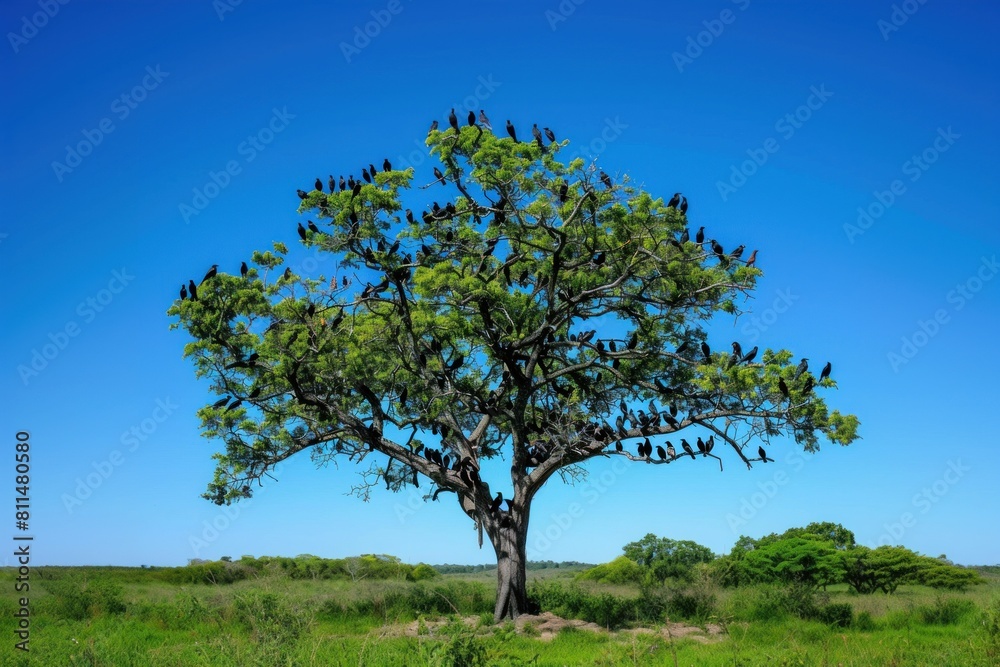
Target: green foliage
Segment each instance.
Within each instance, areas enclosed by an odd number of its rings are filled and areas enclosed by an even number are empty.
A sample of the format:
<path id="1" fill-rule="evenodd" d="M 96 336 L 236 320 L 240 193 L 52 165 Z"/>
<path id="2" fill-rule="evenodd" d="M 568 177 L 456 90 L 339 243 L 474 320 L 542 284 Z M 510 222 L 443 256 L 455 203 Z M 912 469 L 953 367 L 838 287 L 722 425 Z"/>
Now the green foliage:
<path id="1" fill-rule="evenodd" d="M 851 604 L 847 603 L 830 603 L 819 608 L 816 614 L 816 619 L 832 627 L 838 627 L 843 628 L 850 627 L 853 623 L 853 608 Z"/>
<path id="2" fill-rule="evenodd" d="M 587 580 L 613 584 L 640 583 L 643 579 L 645 572 L 643 567 L 627 556 L 621 556 L 608 563 L 596 566 L 578 574 L 577 578 L 581 580 Z"/>
<path id="3" fill-rule="evenodd" d="M 698 564 L 711 562 L 715 556 L 708 548 L 689 540 L 680 541 L 667 538 L 660 538 L 650 533 L 638 541 L 627 544 L 623 549 L 626 557 L 639 564 L 649 572 L 652 580 L 661 583 L 670 578 L 691 580 L 693 566 Z"/>
<path id="4" fill-rule="evenodd" d="M 772 541 L 762 541 L 760 546 L 744 553 L 732 562 L 732 569 L 727 574 L 728 582 L 737 584 L 778 582 L 825 586 L 840 581 L 842 576 L 841 561 L 833 543 L 812 535 L 806 534 L 800 537 L 783 538 Z"/>
<path id="5" fill-rule="evenodd" d="M 419 581 L 435 578 L 440 576 L 439 572 L 434 568 L 426 564 L 421 563 L 414 567 L 409 577 L 410 580 Z"/>
<path id="6" fill-rule="evenodd" d="M 996 598 L 981 612 L 979 622 L 979 632 L 982 637 L 984 654 L 991 664 L 1000 664 L 1000 598 Z"/>
<path id="7" fill-rule="evenodd" d="M 858 546 L 840 553 L 841 565 L 844 571 L 844 579 L 856 592 L 869 594 L 879 590 L 886 593 L 893 593 L 901 584 L 920 583 L 934 588 L 963 591 L 984 581 L 975 570 L 954 566 L 942 560 L 925 557 L 902 546 L 882 546 L 873 550 L 863 546 Z"/>
<path id="8" fill-rule="evenodd" d="M 938 597 L 933 604 L 918 607 L 916 611 L 921 621 L 929 625 L 950 625 L 958 623 L 962 618 L 971 615 L 976 612 L 976 607 L 971 601 L 957 598 L 946 598 Z"/>
<path id="9" fill-rule="evenodd" d="M 122 585 L 109 578 L 86 579 L 75 576 L 62 579 L 48 580 L 42 585 L 52 596 L 56 612 L 59 616 L 75 620 L 83 620 L 104 614 L 119 615 L 126 611 Z"/>
<path id="10" fill-rule="evenodd" d="M 224 444 L 205 498 L 221 504 L 245 498 L 275 464 L 308 449 L 319 464 L 334 459 L 371 462 L 356 493 L 365 498 L 379 480 L 396 492 L 423 475 L 453 490 L 462 488 L 456 476 L 440 476 L 418 452 L 423 442 L 445 431 L 468 434 L 481 422 L 474 453 L 463 436 L 448 440 L 457 455 L 491 459 L 512 447 L 517 461 L 531 441 L 541 439 L 559 447 L 546 471 L 527 480 L 530 487 L 542 484 L 557 470 L 601 454 L 608 441 L 593 438 L 593 423 L 610 418 L 618 401 L 670 401 L 702 422 L 741 422 L 766 438 L 786 434 L 808 450 L 816 450 L 821 436 L 841 445 L 857 439 L 858 419 L 829 409 L 819 391 L 837 386 L 808 372 L 797 380 L 790 350 L 763 350 L 755 363 L 733 364 L 723 351 L 705 358 L 675 354 L 681 343 L 695 350 L 706 338 L 705 322 L 720 313 L 735 314 L 762 271 L 728 255 L 707 252 L 704 245 L 680 239 L 692 221 L 624 176 L 608 185 L 582 159 L 560 161 L 567 142 L 543 148 L 472 127 L 430 132 L 425 142 L 445 173 L 444 187 L 435 191 L 445 213 L 415 215 L 411 223 L 400 212 L 428 204 L 417 188 L 434 180 L 411 169 L 379 172 L 355 192 L 309 192 L 299 209 L 317 221 L 319 232 L 307 231 L 301 245 L 329 256 L 334 274 L 310 278 L 289 269 L 290 249 L 280 242 L 253 254 L 246 278 L 222 272 L 199 287 L 197 300 L 176 301 L 167 312 L 192 337 L 184 352 L 215 393 L 231 400 L 199 409 L 203 434 Z M 611 318 L 636 342 L 613 353 L 582 333 Z M 652 566 L 658 579 L 675 576 L 678 565 L 667 560 Z M 388 439 L 385 427 L 414 432 L 405 445 Z M 340 279 L 350 273 L 369 285 L 345 285 Z M 792 386 L 791 402 L 778 389 L 779 378 Z"/>

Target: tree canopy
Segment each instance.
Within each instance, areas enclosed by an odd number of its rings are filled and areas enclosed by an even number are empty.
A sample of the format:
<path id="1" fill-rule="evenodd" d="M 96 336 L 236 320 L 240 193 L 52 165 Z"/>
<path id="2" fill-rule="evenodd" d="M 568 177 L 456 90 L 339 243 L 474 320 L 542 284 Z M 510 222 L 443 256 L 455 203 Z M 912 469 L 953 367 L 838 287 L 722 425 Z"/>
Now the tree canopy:
<path id="1" fill-rule="evenodd" d="M 638 187 L 628 175 L 611 176 L 579 158 L 559 161 L 568 142 L 534 132 L 535 142 L 499 136 L 471 114 L 467 126 L 452 115 L 449 128 L 429 131 L 426 144 L 442 168 L 419 176 L 414 168 L 364 167 L 361 181 L 316 180 L 313 190 L 299 190 L 299 213 L 316 218 L 298 226 L 301 243 L 336 259 L 332 275 L 300 276 L 289 267 L 289 249 L 282 241 L 254 254 L 238 275 L 214 269 L 167 311 L 193 337 L 184 350 L 219 398 L 199 410 L 204 435 L 224 442 L 206 497 L 220 504 L 246 498 L 279 462 L 307 449 L 317 463 L 348 461 L 366 465 L 354 492 L 365 499 L 379 483 L 393 491 L 430 479 L 429 499 L 454 491 L 464 510 L 491 539 L 500 559 L 514 557 L 522 571 L 530 500 L 555 473 L 570 479 L 586 474 L 580 464 L 593 457 L 618 455 L 651 464 L 674 464 L 689 456 L 721 462 L 716 437 L 745 465 L 767 460 L 764 449 L 749 448 L 785 435 L 812 452 L 822 436 L 843 446 L 857 438 L 858 418 L 829 409 L 817 390 L 836 387 L 828 368 L 817 376 L 785 349 L 713 351 L 704 326 L 716 314 L 738 315 L 761 272 L 742 245 L 728 252 L 718 239 L 689 232 L 686 199 L 678 193 L 667 203 Z M 505 506 L 480 476 L 480 461 L 500 456 L 510 461 L 512 496 Z M 682 432 L 701 428 L 697 451 L 683 438 L 681 457 L 668 439 L 654 456 L 650 439 Z M 513 610 L 524 602 L 523 581 L 514 580 Z M 639 442 L 638 455 L 621 445 L 628 440 Z"/>

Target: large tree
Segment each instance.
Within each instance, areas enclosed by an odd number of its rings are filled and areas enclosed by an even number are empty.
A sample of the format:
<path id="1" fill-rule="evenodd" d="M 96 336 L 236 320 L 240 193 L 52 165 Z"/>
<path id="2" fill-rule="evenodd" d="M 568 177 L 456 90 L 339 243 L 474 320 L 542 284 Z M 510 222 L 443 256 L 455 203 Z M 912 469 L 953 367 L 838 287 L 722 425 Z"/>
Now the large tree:
<path id="1" fill-rule="evenodd" d="M 754 258 L 688 231 L 687 199 L 677 196 L 668 204 L 637 187 L 625 176 L 611 177 L 580 159 L 559 161 L 569 143 L 496 136 L 483 122 L 451 126 L 426 136 L 436 174 L 393 168 L 387 161 L 358 183 L 299 192 L 299 213 L 319 221 L 298 229 L 303 244 L 332 256 L 337 270 L 312 280 L 285 268 L 289 250 L 281 243 L 254 255 L 242 275 L 215 272 L 168 311 L 194 338 L 184 350 L 221 399 L 199 410 L 204 435 L 225 442 L 206 497 L 220 504 L 246 498 L 277 463 L 308 449 L 319 464 L 343 460 L 364 465 L 355 492 L 364 499 L 379 484 L 394 492 L 423 481 L 429 501 L 448 491 L 494 546 L 498 563 L 497 620 L 526 612 L 525 549 L 532 499 L 554 474 L 570 480 L 583 476 L 589 458 L 614 456 L 659 465 L 717 461 L 723 444 L 745 465 L 770 460 L 755 447 L 777 436 L 790 436 L 808 451 L 817 449 L 819 434 L 844 445 L 857 438 L 857 418 L 830 410 L 814 390 L 836 386 L 795 363 L 789 351 L 711 351 L 704 326 L 718 312 L 737 316 L 759 273 Z M 512 497 L 502 503 L 480 472 L 480 462 L 499 457 L 508 465 Z M 675 457 L 661 437 L 704 435 L 698 450 Z"/>

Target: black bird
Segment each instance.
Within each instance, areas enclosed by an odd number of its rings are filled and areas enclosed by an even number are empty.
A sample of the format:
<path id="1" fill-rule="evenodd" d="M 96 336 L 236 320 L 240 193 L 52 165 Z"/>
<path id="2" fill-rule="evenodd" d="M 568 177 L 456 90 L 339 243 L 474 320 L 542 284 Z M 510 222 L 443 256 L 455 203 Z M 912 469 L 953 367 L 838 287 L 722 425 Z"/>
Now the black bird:
<path id="1" fill-rule="evenodd" d="M 783 379 L 779 379 L 778 383 L 778 387 L 783 396 L 788 399 L 790 395 L 788 386 Z"/>
<path id="2" fill-rule="evenodd" d="M 436 182 L 439 181 L 443 184 L 445 184 L 444 175 L 438 167 L 434 167 L 433 172 L 437 180 Z"/>
<path id="3" fill-rule="evenodd" d="M 540 143 L 541 141 L 541 132 L 537 126 L 537 124 L 533 124 L 532 130 L 532 134 L 536 141 Z"/>
<path id="4" fill-rule="evenodd" d="M 623 451 L 623 446 L 621 442 L 622 441 L 616 441 L 615 445 L 616 451 L 621 452 Z"/>
<path id="5" fill-rule="evenodd" d="M 414 217 L 412 212 L 410 209 L 406 209 L 405 214 L 406 219 L 408 223 L 413 224 L 414 224 Z"/>
<path id="6" fill-rule="evenodd" d="M 744 251 L 745 247 L 744 245 L 740 245 L 729 254 L 732 259 L 739 259 Z"/>
<path id="7" fill-rule="evenodd" d="M 795 374 L 793 379 L 797 380 L 801 375 L 807 371 L 808 367 L 808 358 L 802 358 L 798 366 Z"/>
<path id="8" fill-rule="evenodd" d="M 309 220 L 307 221 L 309 230 L 317 234 L 321 233 L 320 232 L 319 228 L 317 227 L 313 221 Z"/>
<path id="9" fill-rule="evenodd" d="M 289 266 L 283 273 L 283 277 L 284 279 L 288 279 L 291 277 L 292 273 L 291 269 Z"/>
<path id="10" fill-rule="evenodd" d="M 612 353 L 617 351 L 617 346 L 614 340 L 610 340 L 608 346 L 609 344 L 609 349 Z"/>
<path id="11" fill-rule="evenodd" d="M 369 174 L 366 168 L 362 168 L 362 178 L 363 178 L 365 182 L 370 183 L 372 182 L 371 176 Z"/>
<path id="12" fill-rule="evenodd" d="M 706 441 L 706 446 L 705 453 L 710 454 L 714 447 L 714 434 Z"/>
<path id="13" fill-rule="evenodd" d="M 672 208 L 676 209 L 681 201 L 681 197 L 680 193 L 675 193 L 668 203 L 668 208 Z"/>
<path id="14" fill-rule="evenodd" d="M 820 375 L 820 381 L 830 376 L 832 370 L 832 366 L 831 362 L 827 362 L 823 368 Z"/>
<path id="15" fill-rule="evenodd" d="M 685 452 L 690 455 L 693 460 L 695 455 L 692 447 L 686 440 L 682 438 L 681 445 Z"/>
<path id="16" fill-rule="evenodd" d="M 502 492 L 498 491 L 496 496 L 491 504 L 490 511 L 491 514 L 496 514 L 499 510 L 503 502 Z"/>
<path id="17" fill-rule="evenodd" d="M 298 195 L 300 199 L 305 200 L 308 196 L 308 194 L 304 191 L 300 189 L 297 190 L 297 195 Z"/>
<path id="18" fill-rule="evenodd" d="M 758 453 L 761 459 L 764 463 L 768 462 L 768 457 L 767 459 L 766 453 L 763 447 L 761 445 L 758 449 Z"/>
<path id="19" fill-rule="evenodd" d="M 679 355 L 685 351 L 688 347 L 688 342 L 684 341 L 681 345 L 676 348 L 675 354 Z"/>
<path id="20" fill-rule="evenodd" d="M 711 353 L 709 345 L 704 340 L 701 344 L 701 350 L 706 361 L 709 361 Z"/>
<path id="21" fill-rule="evenodd" d="M 362 188 L 362 184 L 359 182 L 355 182 L 355 183 L 352 190 L 352 199 L 357 196 L 361 192 Z"/>
<path id="22" fill-rule="evenodd" d="M 454 108 L 452 108 L 449 115 L 449 122 L 451 126 L 456 130 L 456 134 L 459 130 L 458 120 Z"/>
<path id="23" fill-rule="evenodd" d="M 182 286 L 180 289 L 180 298 L 183 302 L 187 297 L 187 291 L 186 286 L 182 284 Z"/>
<path id="24" fill-rule="evenodd" d="M 261 393 L 261 387 L 258 386 L 252 390 L 248 396 L 250 398 L 254 399 L 258 397 Z"/>
<path id="25" fill-rule="evenodd" d="M 814 386 L 814 381 L 812 377 L 807 377 L 803 387 L 803 394 L 807 394 L 810 393 Z"/>
<path id="26" fill-rule="evenodd" d="M 699 452 L 705 455 L 706 451 L 706 445 L 702 438 L 698 436 L 696 444 Z"/>
<path id="27" fill-rule="evenodd" d="M 752 362 L 756 355 L 758 351 L 758 346 L 755 346 L 743 357 L 742 362 L 748 363 Z"/>
<path id="28" fill-rule="evenodd" d="M 696 241 L 698 244 L 702 244 L 705 238 L 704 231 L 705 227 L 701 226 L 696 234 Z"/>
<path id="29" fill-rule="evenodd" d="M 331 194 L 336 191 L 336 181 L 332 175 L 328 175 L 328 189 Z"/>
<path id="30" fill-rule="evenodd" d="M 679 241 L 680 244 L 684 244 L 690 241 L 689 229 L 685 227 L 680 236 Z"/>
<path id="31" fill-rule="evenodd" d="M 556 138 L 554 132 L 550 128 L 546 127 L 543 129 L 546 136 L 550 142 L 555 142 Z"/>
<path id="32" fill-rule="evenodd" d="M 710 242 L 713 252 L 721 259 L 724 254 L 724 248 L 719 242 L 714 239 L 713 238 Z"/>
<path id="33" fill-rule="evenodd" d="M 342 174 L 339 178 L 339 190 L 344 192 L 347 188 L 347 184 Z"/>
<path id="34" fill-rule="evenodd" d="M 512 123 L 507 119 L 506 125 L 506 129 L 511 138 L 517 143 L 517 139 L 515 129 Z"/>
<path id="35" fill-rule="evenodd" d="M 597 266 L 601 266 L 605 263 L 606 259 L 606 254 L 604 251 L 600 251 L 593 259 L 593 263 Z"/>
<path id="36" fill-rule="evenodd" d="M 192 301 L 197 301 L 197 291 L 196 286 L 193 281 L 194 280 L 189 280 L 188 289 L 189 294 Z"/>
<path id="37" fill-rule="evenodd" d="M 322 192 L 323 188 L 323 184 L 320 178 L 318 176 L 315 181 L 315 190 Z"/>
<path id="38" fill-rule="evenodd" d="M 231 411 L 241 406 L 242 400 L 240 399 L 236 399 L 236 400 L 232 402 L 228 407 L 227 405 L 226 411 Z"/>
<path id="39" fill-rule="evenodd" d="M 658 456 L 660 460 L 666 460 L 667 455 L 665 449 L 660 445 L 656 445 L 656 451 Z"/>
<path id="40" fill-rule="evenodd" d="M 349 284 L 348 278 L 345 275 L 342 279 L 342 286 L 346 288 Z"/>
<path id="41" fill-rule="evenodd" d="M 227 394 L 224 398 L 220 399 L 214 403 L 213 403 L 212 407 L 216 409 L 221 407 L 230 401 L 231 397 Z"/>
<path id="42" fill-rule="evenodd" d="M 488 118 L 485 113 L 481 108 L 478 120 L 484 126 L 488 129 L 492 131 L 492 127 L 490 122 Z"/>
<path id="43" fill-rule="evenodd" d="M 754 266 L 755 264 L 757 253 L 758 252 L 755 248 L 751 255 L 746 262 L 746 266 L 749 267 Z"/>
<path id="44" fill-rule="evenodd" d="M 468 114 L 468 125 L 471 126 L 475 126 L 476 122 L 476 116 L 475 114 L 471 109 Z"/>
<path id="45" fill-rule="evenodd" d="M 300 221 L 297 228 L 298 234 L 302 240 L 306 240 L 307 236 L 306 230 L 301 223 Z"/>
<path id="46" fill-rule="evenodd" d="M 241 277 L 245 278 L 247 275 L 248 271 L 248 267 L 245 261 L 242 261 L 240 269 Z"/>
<path id="47" fill-rule="evenodd" d="M 377 171 L 374 165 L 370 163 L 368 169 L 369 167 L 369 173 L 374 182 Z"/>
<path id="48" fill-rule="evenodd" d="M 385 158 L 383 164 L 383 170 L 384 172 L 388 172 L 392 170 L 392 166 L 388 158 Z"/>
<path id="49" fill-rule="evenodd" d="M 612 189 L 613 185 L 612 181 L 609 175 L 602 170 L 599 175 L 600 179 L 604 185 L 608 189 Z"/>
<path id="50" fill-rule="evenodd" d="M 567 199 L 568 191 L 568 185 L 564 183 L 560 185 L 558 192 L 560 203 L 565 203 Z"/>
<path id="51" fill-rule="evenodd" d="M 627 343 L 627 349 L 632 350 L 637 346 L 638 338 L 637 333 L 634 332 Z"/>
<path id="52" fill-rule="evenodd" d="M 733 353 L 737 358 L 737 360 L 742 359 L 743 355 L 742 349 L 740 343 L 736 341 L 732 342 Z"/>
<path id="53" fill-rule="evenodd" d="M 683 197 L 679 207 L 679 211 L 683 214 L 686 215 L 686 213 L 688 209 L 688 200 L 684 197 Z"/>
<path id="54" fill-rule="evenodd" d="M 204 284 L 208 280 L 215 277 L 217 273 L 218 264 L 213 264 L 209 270 L 205 275 L 203 279 L 200 284 Z"/>
<path id="55" fill-rule="evenodd" d="M 432 132 L 437 131 L 439 125 L 438 120 L 433 120 L 429 129 L 428 134 Z"/>
<path id="56" fill-rule="evenodd" d="M 346 183 L 348 188 L 349 189 L 353 190 L 357 182 L 353 179 L 353 175 L 351 174 L 348 179 Z"/>

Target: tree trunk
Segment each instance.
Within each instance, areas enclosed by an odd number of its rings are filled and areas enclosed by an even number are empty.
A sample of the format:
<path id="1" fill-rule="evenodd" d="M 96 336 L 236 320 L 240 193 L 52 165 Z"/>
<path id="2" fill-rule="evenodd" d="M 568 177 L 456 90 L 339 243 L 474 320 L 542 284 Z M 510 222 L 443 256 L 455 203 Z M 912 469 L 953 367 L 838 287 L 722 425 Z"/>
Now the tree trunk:
<path id="1" fill-rule="evenodd" d="M 516 521 L 512 519 L 509 526 L 497 527 L 496 534 L 491 534 L 497 558 L 497 574 L 498 580 L 497 597 L 493 621 L 498 622 L 503 619 L 514 619 L 522 614 L 530 612 L 527 596 L 526 579 L 526 553 L 527 519 Z"/>

